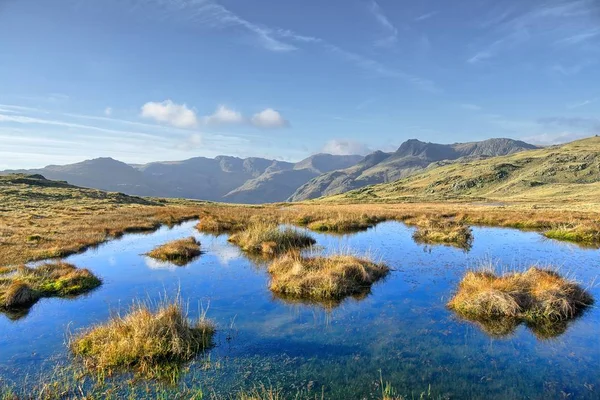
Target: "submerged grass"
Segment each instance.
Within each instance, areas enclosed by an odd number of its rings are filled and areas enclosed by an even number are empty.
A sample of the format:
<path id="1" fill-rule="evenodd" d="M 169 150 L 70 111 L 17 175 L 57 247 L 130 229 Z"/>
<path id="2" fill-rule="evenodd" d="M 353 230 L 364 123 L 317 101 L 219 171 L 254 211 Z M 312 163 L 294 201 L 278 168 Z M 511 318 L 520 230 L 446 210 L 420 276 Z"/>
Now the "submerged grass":
<path id="1" fill-rule="evenodd" d="M 96 326 L 71 338 L 69 346 L 74 355 L 83 360 L 85 366 L 101 375 L 110 375 L 116 371 L 131 369 L 137 374 L 147 378 L 168 379 L 174 381 L 178 378 L 180 366 L 194 358 L 198 353 L 211 347 L 215 328 L 214 324 L 203 316 L 195 322 L 190 321 L 180 300 L 161 305 L 154 312 L 147 304 L 135 304 L 125 316 L 115 315 L 107 323 Z"/>
<path id="2" fill-rule="evenodd" d="M 526 271 L 500 275 L 495 274 L 491 269 L 467 272 L 453 298 L 448 302 L 448 306 L 462 316 L 479 323 L 486 331 L 499 336 L 511 333 L 519 323 L 525 323 L 541 337 L 549 337 L 566 329 L 565 322 L 577 317 L 588 307 L 593 304 L 593 299 L 583 288 L 576 283 L 560 276 L 556 271 L 532 267 Z"/>
<path id="3" fill-rule="evenodd" d="M 328 256 L 305 257 L 298 254 L 289 253 L 273 261 L 268 269 L 271 276 L 270 290 L 277 294 L 292 299 L 316 301 L 340 300 L 349 296 L 363 296 L 369 293 L 372 284 L 386 276 L 390 269 L 382 263 L 376 263 L 366 258 L 343 254 Z"/>
<path id="4" fill-rule="evenodd" d="M 297 229 L 288 227 L 282 228 L 275 224 L 267 222 L 258 222 L 252 224 L 242 231 L 230 236 L 229 241 L 239 246 L 245 251 L 252 253 L 259 253 L 267 255 L 277 255 L 292 250 L 304 248 L 311 246 L 317 241 L 309 235 Z"/>
<path id="5" fill-rule="evenodd" d="M 200 242 L 193 237 L 182 239 L 172 241 L 158 247 L 146 254 L 155 259 L 166 262 L 170 262 L 180 266 L 182 266 L 188 263 L 201 254 L 200 246 Z"/>
<path id="6" fill-rule="evenodd" d="M 48 263 L 35 267 L 19 266 L 21 267 L 4 268 L 0 276 L 0 310 L 9 310 L 29 307 L 44 297 L 65 297 L 74 296 L 85 293 L 101 285 L 101 280 L 86 269 L 79 269 L 70 264 L 62 262 Z"/>

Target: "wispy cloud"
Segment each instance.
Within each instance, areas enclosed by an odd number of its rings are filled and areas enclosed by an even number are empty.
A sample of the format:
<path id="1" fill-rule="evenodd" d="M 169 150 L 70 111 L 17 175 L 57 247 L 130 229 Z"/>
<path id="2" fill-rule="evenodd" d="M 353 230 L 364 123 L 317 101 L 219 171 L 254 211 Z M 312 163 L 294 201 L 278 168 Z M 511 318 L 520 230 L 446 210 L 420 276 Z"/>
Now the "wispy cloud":
<path id="1" fill-rule="evenodd" d="M 390 46 L 396 43 L 398 38 L 398 29 L 394 25 L 388 18 L 381 7 L 375 0 L 370 0 L 368 9 L 375 18 L 385 33 L 385 37 L 381 39 L 376 41 L 376 45 L 381 46 Z"/>
<path id="2" fill-rule="evenodd" d="M 419 16 L 415 18 L 415 21 L 418 22 L 424 21 L 429 19 L 433 17 L 438 14 L 438 11 L 434 11 L 432 12 L 426 13 Z"/>
<path id="3" fill-rule="evenodd" d="M 176 11 L 195 21 L 213 28 L 241 27 L 258 39 L 258 43 L 264 48 L 271 51 L 284 52 L 296 50 L 302 45 L 318 45 L 332 54 L 363 69 L 385 77 L 400 79 L 428 92 L 438 93 L 442 91 L 434 82 L 428 79 L 419 77 L 395 68 L 390 67 L 370 58 L 344 49 L 321 38 L 302 34 L 286 29 L 264 26 L 250 21 L 236 14 L 230 10 L 212 0 L 143 0 L 167 7 L 172 11 Z M 381 10 L 377 3 L 373 2 L 375 9 L 379 16 L 378 20 L 390 34 L 388 39 L 397 35 L 397 30 Z"/>
<path id="4" fill-rule="evenodd" d="M 178 13 L 181 18 L 213 28 L 241 28 L 252 37 L 256 39 L 256 43 L 267 50 L 275 52 L 286 52 L 296 50 L 295 46 L 278 38 L 275 31 L 268 27 L 250 21 L 229 10 L 229 9 L 214 1 L 208 0 L 142 0 L 146 3 L 151 3 L 168 10 L 172 13 Z"/>
<path id="5" fill-rule="evenodd" d="M 596 98 L 595 98 L 582 101 L 574 103 L 569 104 L 568 103 L 566 107 L 569 109 L 575 109 L 587 106 L 587 105 L 592 104 L 600 100 L 600 97 Z"/>
<path id="6" fill-rule="evenodd" d="M 574 35 L 561 39 L 556 42 L 557 44 L 566 45 L 575 45 L 587 41 L 596 37 L 600 35 L 600 28 L 596 29 Z"/>
<path id="7" fill-rule="evenodd" d="M 538 51 L 543 46 L 550 46 L 561 44 L 573 46 L 582 44 L 600 35 L 600 30 L 597 26 L 597 14 L 600 9 L 600 4 L 595 0 L 550 0 L 543 3 L 535 2 L 521 2 L 518 9 L 514 4 L 507 6 L 503 9 L 499 6 L 490 8 L 490 16 L 481 23 L 481 28 L 488 31 L 484 37 L 493 38 L 489 44 L 482 46 L 480 40 L 479 49 L 466 61 L 473 63 L 492 58 L 509 51 L 513 48 L 528 43 L 535 43 Z"/>

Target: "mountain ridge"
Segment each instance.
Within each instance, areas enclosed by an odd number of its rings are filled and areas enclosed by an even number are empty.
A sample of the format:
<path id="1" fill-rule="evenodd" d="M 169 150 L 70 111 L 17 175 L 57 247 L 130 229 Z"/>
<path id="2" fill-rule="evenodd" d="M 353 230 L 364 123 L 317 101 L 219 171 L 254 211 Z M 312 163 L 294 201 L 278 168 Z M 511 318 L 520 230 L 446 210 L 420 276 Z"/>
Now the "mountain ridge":
<path id="1" fill-rule="evenodd" d="M 389 182 L 404 178 L 425 169 L 432 163 L 447 160 L 454 160 L 464 157 L 490 157 L 504 155 L 537 148 L 538 147 L 518 140 L 503 138 L 495 138 L 477 142 L 442 144 L 423 142 L 417 139 L 410 139 L 406 141 L 393 153 L 374 152 L 368 155 L 359 163 L 345 170 L 340 170 L 316 177 L 301 186 L 293 195 L 289 197 L 287 201 L 302 201 L 337 194 L 375 184 Z"/>

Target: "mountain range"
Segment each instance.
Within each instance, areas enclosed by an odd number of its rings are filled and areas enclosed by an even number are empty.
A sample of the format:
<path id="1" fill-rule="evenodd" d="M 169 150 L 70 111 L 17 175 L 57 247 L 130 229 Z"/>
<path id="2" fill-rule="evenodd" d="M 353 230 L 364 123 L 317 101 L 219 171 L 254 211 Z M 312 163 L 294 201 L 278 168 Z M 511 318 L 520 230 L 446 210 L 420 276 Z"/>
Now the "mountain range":
<path id="1" fill-rule="evenodd" d="M 39 174 L 48 179 L 66 181 L 74 185 L 124 193 L 139 196 L 175 197 L 225 202 L 255 204 L 286 201 L 300 201 L 344 192 L 370 185 L 395 181 L 421 171 L 435 163 L 444 161 L 471 160 L 507 155 L 537 148 L 533 145 L 510 139 L 491 139 L 479 142 L 449 144 L 426 143 L 413 139 L 405 142 L 394 152 L 389 153 L 377 151 L 366 156 L 317 154 L 297 163 L 292 163 L 261 158 L 241 158 L 226 156 L 213 158 L 197 157 L 182 161 L 166 162 L 154 162 L 146 164 L 129 164 L 110 158 L 99 158 L 68 165 L 50 165 L 40 169 L 4 171 L 0 174 L 16 173 Z"/>
<path id="2" fill-rule="evenodd" d="M 449 161 L 434 163 L 418 174 L 392 182 L 366 187 L 325 198 L 318 201 L 347 202 L 406 202 L 464 200 L 482 200 L 496 202 L 572 202 L 598 205 L 600 197 L 600 137 L 591 137 L 569 143 L 541 148 L 493 158 Z"/>

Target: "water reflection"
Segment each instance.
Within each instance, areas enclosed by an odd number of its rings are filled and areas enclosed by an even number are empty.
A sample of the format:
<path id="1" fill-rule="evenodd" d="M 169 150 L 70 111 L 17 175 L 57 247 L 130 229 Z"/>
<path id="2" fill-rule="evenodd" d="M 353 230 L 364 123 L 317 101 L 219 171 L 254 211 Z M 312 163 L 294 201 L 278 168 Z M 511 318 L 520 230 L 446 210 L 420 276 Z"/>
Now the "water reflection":
<path id="1" fill-rule="evenodd" d="M 409 394 L 430 386 L 434 397 L 503 399 L 510 398 L 549 399 L 568 395 L 572 398 L 598 399 L 600 352 L 597 335 L 600 328 L 600 308 L 593 307 L 583 315 L 567 323 L 519 327 L 514 321 L 463 321 L 444 306 L 468 268 L 477 266 L 482 259 L 493 259 L 504 265 L 523 267 L 535 264 L 563 266 L 574 279 L 587 283 L 600 274 L 600 252 L 541 239 L 539 233 L 495 228 L 472 228 L 475 239 L 469 251 L 449 246 L 426 246 L 427 251 L 412 239 L 413 229 L 396 222 L 383 223 L 359 234 L 340 236 L 312 233 L 326 253 L 340 249 L 351 249 L 360 254 L 376 252 L 377 258 L 394 268 L 386 280 L 353 297 L 318 304 L 274 295 L 269 289 L 270 277 L 265 267 L 267 261 L 249 256 L 227 242 L 227 236 L 200 235 L 194 228 L 194 221 L 169 229 L 165 227 L 150 235 L 127 235 L 83 254 L 68 257 L 68 262 L 90 269 L 104 280 L 104 285 L 89 295 L 70 301 L 46 298 L 16 322 L 0 318 L 0 370 L 3 378 L 21 382 L 28 374 L 55 362 L 70 360 L 64 344 L 66 332 L 85 328 L 108 319 L 112 310 L 120 310 L 137 298 L 158 301 L 161 295 L 178 291 L 190 305 L 190 319 L 200 316 L 197 304 L 210 304 L 208 315 L 218 326 L 214 347 L 208 356 L 216 367 L 207 371 L 193 363 L 183 381 L 201 386 L 205 392 L 228 397 L 231 388 L 250 390 L 261 383 L 282 387 L 292 398 L 299 385 L 310 385 L 327 399 L 376 398 L 381 395 L 378 370 L 401 393 Z M 149 265 L 143 255 L 159 244 L 192 235 L 202 242 L 203 255 L 185 268 Z M 590 287 L 591 295 L 600 299 L 600 286 Z"/>

